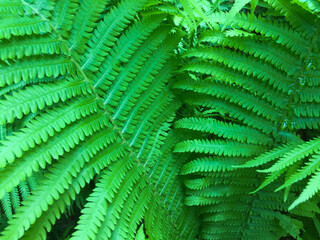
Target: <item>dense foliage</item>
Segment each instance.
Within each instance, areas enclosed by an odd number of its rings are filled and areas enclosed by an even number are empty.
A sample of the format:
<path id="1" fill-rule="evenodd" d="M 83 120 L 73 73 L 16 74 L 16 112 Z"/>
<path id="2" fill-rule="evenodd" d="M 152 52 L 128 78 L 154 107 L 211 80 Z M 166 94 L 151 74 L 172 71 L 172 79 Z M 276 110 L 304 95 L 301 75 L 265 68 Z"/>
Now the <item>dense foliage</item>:
<path id="1" fill-rule="evenodd" d="M 320 0 L 240 0 L 236 1 L 182 0 L 0 0 L 0 240 L 37 239 L 221 239 L 320 239 L 319 201 L 320 171 Z"/>

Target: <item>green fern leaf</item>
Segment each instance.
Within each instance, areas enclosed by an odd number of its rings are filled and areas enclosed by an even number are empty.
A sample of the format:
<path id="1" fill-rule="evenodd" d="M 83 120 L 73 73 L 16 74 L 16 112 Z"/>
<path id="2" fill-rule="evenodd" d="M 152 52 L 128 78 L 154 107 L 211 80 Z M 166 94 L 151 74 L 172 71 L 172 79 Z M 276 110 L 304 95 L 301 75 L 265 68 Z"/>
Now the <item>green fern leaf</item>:
<path id="1" fill-rule="evenodd" d="M 318 169 L 313 176 L 312 176 L 307 185 L 302 192 L 298 198 L 290 205 L 289 210 L 293 209 L 294 208 L 299 204 L 306 201 L 316 194 L 319 191 L 320 187 L 318 183 L 319 183 L 320 174 L 319 173 L 319 169 Z"/>
<path id="2" fill-rule="evenodd" d="M 320 139 L 318 138 L 305 143 L 300 145 L 290 151 L 280 158 L 278 162 L 268 169 L 265 170 L 261 170 L 261 172 L 273 172 L 278 171 L 306 157 L 311 154 L 320 149 Z"/>

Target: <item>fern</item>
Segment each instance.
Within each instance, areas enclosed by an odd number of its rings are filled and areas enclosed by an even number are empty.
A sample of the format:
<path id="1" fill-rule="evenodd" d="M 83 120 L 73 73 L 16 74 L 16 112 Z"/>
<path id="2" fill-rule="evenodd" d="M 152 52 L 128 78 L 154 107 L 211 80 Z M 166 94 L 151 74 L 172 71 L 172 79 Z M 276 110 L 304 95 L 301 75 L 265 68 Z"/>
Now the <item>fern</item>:
<path id="1" fill-rule="evenodd" d="M 316 239 L 319 234 L 319 186 L 320 168 L 319 153 L 320 101 L 319 92 L 320 60 L 319 55 L 320 43 L 319 0 L 309 0 L 222 1 L 124 0 L 119 1 L 99 0 L 1 0 L 0 6 L 0 240 L 35 239 L 190 239 L 279 239 L 290 236 L 296 239 Z M 68 227 L 61 223 L 68 219 Z"/>
<path id="2" fill-rule="evenodd" d="M 312 0 L 311 1 L 305 0 L 301 0 L 297 1 L 294 1 L 295 3 L 299 5 L 313 14 L 317 15 L 319 12 L 320 5 L 319 1 L 315 0 L 314 1 Z"/>
<path id="3" fill-rule="evenodd" d="M 297 146 L 283 146 L 275 150 L 265 153 L 262 158 L 260 156 L 255 159 L 250 161 L 243 165 L 237 167 L 250 167 L 255 166 L 262 165 L 273 160 L 278 159 L 270 168 L 258 171 L 263 172 L 271 173 L 278 177 L 285 172 L 282 170 L 287 170 L 285 182 L 275 190 L 278 191 L 285 188 L 289 190 L 293 184 L 303 180 L 311 175 L 312 175 L 308 183 L 299 196 L 292 204 L 289 209 L 292 209 L 299 204 L 309 199 L 318 191 L 319 187 L 315 180 L 318 174 L 317 173 L 319 169 L 320 162 L 319 161 L 319 152 L 317 144 L 319 140 L 318 138 L 305 143 L 303 143 Z M 294 167 L 298 163 L 300 164 L 296 166 L 298 166 L 294 171 L 290 171 L 290 168 Z M 306 161 L 302 161 L 306 158 L 310 159 Z M 303 162 L 303 166 L 301 166 L 300 162 Z M 266 181 L 263 187 L 267 185 Z M 282 152 L 282 154 L 278 153 Z"/>
<path id="4" fill-rule="evenodd" d="M 146 1 L 123 0 L 116 4 L 108 1 L 24 1 L 4 2 L 0 14 L 8 16 L 0 28 L 2 66 L 0 76 L 1 96 L 1 126 L 18 126 L 1 143 L 1 190 L 0 197 L 9 220 L 7 226 L 1 233 L 0 239 L 45 239 L 52 226 L 70 206 L 85 185 L 96 178 L 97 182 L 81 212 L 79 221 L 70 239 L 134 239 L 138 228 L 144 220 L 147 233 L 158 239 L 193 239 L 197 231 L 195 213 L 186 209 L 181 198 L 183 186 L 178 174 L 180 164 L 170 153 L 177 140 L 169 132 L 171 123 L 181 103 L 173 100 L 173 95 L 168 87 L 168 81 L 176 68 L 172 54 L 179 41 L 180 34 L 172 31 L 174 26 L 162 14 L 145 17 L 139 12 L 147 10 Z M 39 179 L 39 185 L 26 188 L 29 178 L 34 178 L 39 172 L 45 176 Z M 21 205 L 17 193 L 17 187 L 21 188 Z M 164 226 L 173 226 L 163 234 Z M 161 219 L 153 219 L 161 212 Z M 160 231 L 150 232 L 154 227 Z"/>
<path id="5" fill-rule="evenodd" d="M 199 44 L 183 54 L 186 63 L 180 69 L 181 74 L 174 86 L 182 96 L 185 103 L 192 109 L 190 115 L 195 115 L 196 109 L 201 109 L 197 117 L 184 118 L 176 122 L 175 126 L 195 135 L 193 139 L 176 144 L 175 151 L 188 153 L 190 161 L 182 167 L 181 174 L 185 176 L 185 184 L 187 188 L 186 204 L 200 208 L 201 229 L 200 239 L 278 239 L 289 234 L 298 240 L 303 233 L 303 219 L 295 220 L 296 216 L 292 213 L 294 208 L 305 209 L 302 203 L 310 199 L 319 189 L 317 182 L 319 174 L 317 139 L 304 143 L 304 137 L 300 135 L 302 131 L 318 130 L 318 108 L 319 100 L 314 93 L 318 91 L 319 79 L 311 77 L 319 71 L 316 58 L 319 50 L 319 20 L 310 8 L 301 8 L 286 1 L 266 1 L 266 7 L 275 11 L 284 18 L 278 21 L 262 16 L 249 15 L 249 11 L 243 10 L 241 14 L 235 4 L 230 13 L 218 12 L 211 14 L 210 22 L 221 25 L 219 29 L 203 31 L 199 39 Z M 310 179 L 305 188 L 301 188 L 300 182 L 311 175 Z M 270 166 L 267 170 L 256 171 L 260 165 Z M 205 111 L 217 113 L 207 117 Z M 263 181 L 264 177 L 261 172 L 270 173 Z M 284 199 L 281 190 L 285 188 Z M 309 154 L 313 157 L 307 161 Z M 319 202 L 315 197 L 312 201 Z M 316 209 L 310 216 L 316 214 Z M 295 183 L 299 185 L 291 187 Z"/>

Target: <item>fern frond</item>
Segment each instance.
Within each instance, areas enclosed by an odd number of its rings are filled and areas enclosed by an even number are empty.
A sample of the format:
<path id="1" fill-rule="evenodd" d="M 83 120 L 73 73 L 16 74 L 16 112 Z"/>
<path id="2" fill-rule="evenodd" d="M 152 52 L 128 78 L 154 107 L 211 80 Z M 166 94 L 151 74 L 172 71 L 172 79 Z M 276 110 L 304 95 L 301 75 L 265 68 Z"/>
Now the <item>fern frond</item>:
<path id="1" fill-rule="evenodd" d="M 243 143 L 238 143 L 234 141 L 208 140 L 194 139 L 196 140 L 190 140 L 183 142 L 177 144 L 174 151 L 177 152 L 189 152 L 204 153 L 215 154 L 221 156 L 221 155 L 230 156 L 251 156 L 259 153 L 262 151 L 263 147 L 256 145 L 249 144 Z"/>
<path id="2" fill-rule="evenodd" d="M 151 172 L 152 181 L 155 182 L 155 194 L 150 202 L 150 206 L 145 215 L 145 221 L 147 233 L 149 237 L 162 237 L 162 239 L 194 239 L 199 225 L 196 219 L 196 213 L 191 209 L 187 209 L 183 202 L 183 196 L 182 182 L 178 174 L 178 172 L 182 163 L 180 159 L 170 152 L 163 154 L 164 159 L 157 161 Z M 173 145 L 177 140 L 174 135 L 169 135 L 168 140 L 163 147 L 165 148 L 172 149 Z M 166 222 L 172 223 L 167 225 Z"/>
<path id="3" fill-rule="evenodd" d="M 306 201 L 316 194 L 319 190 L 320 189 L 319 182 L 320 175 L 319 172 L 320 172 L 318 168 L 317 170 L 313 176 L 310 179 L 307 185 L 297 199 L 290 205 L 289 210 L 290 210 L 296 207 L 297 205 L 302 203 Z"/>
<path id="4" fill-rule="evenodd" d="M 303 117 L 319 117 L 320 115 L 320 105 L 316 103 L 312 103 L 314 104 L 300 104 L 294 107 L 293 112 L 294 110 L 294 113 L 298 118 Z"/>
<path id="5" fill-rule="evenodd" d="M 158 27 L 163 20 L 163 15 L 155 18 L 147 18 L 140 21 L 128 29 L 128 31 L 117 41 L 115 46 L 109 54 L 99 70 L 99 75 L 97 80 L 95 81 L 94 86 L 97 87 L 101 84 L 103 84 L 102 80 L 106 80 L 106 76 L 110 75 L 115 76 L 119 74 L 119 70 L 118 66 L 120 62 L 127 63 L 129 59 L 133 53 L 136 53 L 137 49 L 150 34 L 153 31 Z"/>
<path id="6" fill-rule="evenodd" d="M 320 47 L 318 10 L 314 0 L 295 0 L 291 3 L 281 0 L 252 1 L 250 17 L 248 7 L 243 8 L 248 1 L 231 2 L 199 0 L 194 1 L 96 0 L 3 0 L 0 5 L 0 181 L 1 223 L 5 223 L 1 230 L 0 240 L 39 239 L 50 238 L 48 233 L 60 231 L 59 219 L 64 215 L 73 219 L 72 204 L 86 198 L 86 203 L 76 204 L 80 211 L 79 222 L 74 226 L 75 232 L 64 234 L 62 238 L 79 239 L 134 239 L 139 236 L 152 239 L 279 239 L 288 235 L 307 239 L 303 224 L 320 212 L 317 203 L 319 165 L 318 129 L 319 125 L 319 52 Z M 270 174 L 266 177 L 256 169 L 263 165 Z"/>
<path id="7" fill-rule="evenodd" d="M 8 17 L 5 21 L 1 21 L 0 28 L 0 39 L 11 39 L 11 37 L 15 36 L 34 35 L 32 34 L 40 35 L 38 34 L 48 33 L 52 31 L 52 29 L 48 23 L 48 22 L 42 19 L 41 17 L 37 16 L 15 16 L 13 15 L 12 17 Z"/>
<path id="8" fill-rule="evenodd" d="M 226 159 L 222 157 L 221 159 L 217 157 L 211 158 L 213 157 L 205 157 L 207 158 L 202 158 L 194 160 L 184 165 L 180 173 L 184 175 L 187 174 L 199 172 L 220 172 L 220 171 L 224 172 L 227 170 L 231 171 L 232 169 L 232 165 L 231 167 L 232 160 L 230 159 Z M 233 160 L 235 164 L 238 161 L 234 160 Z"/>
<path id="9" fill-rule="evenodd" d="M 243 14 L 238 14 L 234 17 L 230 19 L 226 13 L 215 13 L 211 15 L 211 21 L 216 22 L 220 22 L 221 24 L 225 24 L 232 27 L 240 27 L 247 30 L 251 32 L 254 31 L 274 40 L 275 42 L 284 46 L 288 48 L 295 53 L 302 57 L 306 56 L 307 52 L 308 46 L 305 39 L 298 33 L 289 28 L 288 24 L 280 23 L 276 23 L 261 17 L 252 17 L 250 21 L 250 16 Z"/>
<path id="10" fill-rule="evenodd" d="M 80 6 L 78 12 L 75 17 L 74 23 L 72 27 L 68 43 L 69 46 L 72 51 L 76 51 L 78 54 L 82 54 L 86 48 L 85 44 L 87 44 L 89 40 L 90 36 L 90 32 L 96 27 L 99 16 L 100 16 L 109 0 L 96 0 L 94 1 L 84 1 Z"/>
<path id="11" fill-rule="evenodd" d="M 273 172 L 278 171 L 312 154 L 320 149 L 320 139 L 318 138 L 310 141 L 306 143 L 299 145 L 295 148 L 290 151 L 287 152 L 284 156 L 280 158 L 278 162 L 268 169 L 264 170 L 261 171 L 264 172 Z"/>
<path id="12" fill-rule="evenodd" d="M 207 75 L 214 76 L 217 82 L 219 81 L 228 83 L 231 85 L 235 84 L 241 87 L 250 91 L 254 90 L 258 96 L 263 96 L 267 101 L 272 103 L 280 108 L 284 108 L 287 104 L 287 100 L 284 94 L 280 93 L 272 87 L 264 82 L 254 78 L 248 77 L 238 72 L 231 69 L 227 69 L 221 64 L 215 63 L 217 64 L 213 64 L 203 61 L 194 62 L 187 65 L 182 68 L 184 70 L 191 71 L 197 73 L 205 74 Z M 213 81 L 210 76 L 209 81 Z"/>
<path id="13" fill-rule="evenodd" d="M 17 213 L 7 228 L 3 233 L 3 237 L 5 237 L 13 239 L 21 237 L 24 231 L 29 228 L 32 223 L 40 216 L 42 211 L 46 211 L 49 205 L 53 204 L 53 199 L 57 199 L 60 194 L 64 192 L 71 182 L 73 177 L 79 172 L 84 165 L 85 162 L 89 161 L 94 154 L 114 138 L 114 137 L 104 133 L 101 137 L 93 140 L 99 144 L 90 144 L 90 141 L 87 142 L 87 146 L 81 146 L 78 151 L 70 153 L 70 156 L 66 156 L 53 166 L 44 180 L 44 181 L 33 193 L 33 195 L 24 202 L 23 207 L 19 208 Z M 31 199 L 33 198 L 38 200 Z"/>
<path id="14" fill-rule="evenodd" d="M 31 79 L 47 77 L 57 77 L 60 75 L 64 75 L 68 72 L 73 73 L 73 63 L 68 59 L 55 57 L 49 58 L 44 58 L 42 57 L 38 59 L 31 59 L 25 62 L 21 62 L 17 61 L 19 63 L 13 64 L 8 64 L 9 66 L 0 70 L 0 88 L 6 85 L 10 85 L 14 83 L 18 83 L 22 81 L 27 81 Z"/>
<path id="15" fill-rule="evenodd" d="M 277 10 L 284 16 L 285 16 L 287 21 L 289 21 L 291 25 L 299 31 L 302 32 L 303 36 L 305 36 L 309 38 L 311 38 L 316 34 L 318 30 L 317 30 L 320 25 L 318 23 L 314 23 L 314 16 L 311 15 L 309 11 L 304 11 L 304 9 L 298 7 L 298 8 L 293 4 L 286 2 L 288 1 L 282 0 L 266 0 L 266 2 L 267 2 Z"/>
<path id="16" fill-rule="evenodd" d="M 230 38 L 230 32 L 223 32 L 205 31 L 200 38 L 200 42 L 217 43 L 222 46 L 226 47 L 228 46 L 232 48 L 237 49 L 266 61 L 272 64 L 285 72 L 290 76 L 297 74 L 298 69 L 298 64 L 301 60 L 297 57 L 284 48 L 270 41 L 267 41 L 254 35 L 251 35 L 247 37 L 237 36 Z M 268 49 L 268 51 L 264 50 Z"/>
<path id="17" fill-rule="evenodd" d="M 4 141 L 0 147 L 1 148 L 6 150 L 0 151 L 0 156 L 4 161 L 11 162 L 16 158 L 14 157 L 20 157 L 22 151 L 28 151 L 38 145 L 42 143 L 47 141 L 49 137 L 53 136 L 55 132 L 59 132 L 68 125 L 89 115 L 94 113 L 98 107 L 97 102 L 92 98 L 88 98 L 81 101 L 75 101 L 71 104 L 66 106 L 63 108 L 56 108 L 42 115 L 29 123 L 27 123 L 26 128 L 17 133 L 12 136 L 8 136 L 8 138 Z"/>
<path id="18" fill-rule="evenodd" d="M 123 204 L 123 202 L 126 197 L 122 197 L 120 193 L 124 194 L 128 194 L 128 189 L 132 188 L 136 179 L 134 176 L 139 175 L 138 173 L 133 170 L 129 170 L 130 162 L 133 160 L 129 158 L 127 163 L 126 158 L 118 162 L 111 168 L 114 171 L 110 172 L 106 172 L 102 177 L 91 195 L 88 199 L 88 202 L 83 210 L 83 213 L 80 218 L 79 222 L 77 226 L 78 230 L 73 234 L 73 239 L 78 239 L 84 236 L 95 238 L 94 236 L 98 233 L 100 227 L 104 228 L 103 223 L 104 219 L 108 219 L 108 222 L 112 223 L 115 221 L 115 217 L 110 214 L 110 210 L 111 206 L 109 206 L 110 202 L 115 198 L 115 192 L 120 194 L 119 200 L 115 204 Z M 106 235 L 110 237 L 111 233 L 110 230 Z M 125 182 L 126 184 L 124 187 L 121 182 Z M 119 187 L 126 188 L 123 190 Z M 118 211 L 120 211 L 120 205 Z M 112 216 L 114 218 L 111 220 Z"/>
<path id="19" fill-rule="evenodd" d="M 274 107 L 263 100 L 256 97 L 251 94 L 251 92 L 248 92 L 240 88 L 239 89 L 234 86 L 229 85 L 222 82 L 212 80 L 214 81 L 192 82 L 185 81 L 183 82 L 177 82 L 174 87 L 178 89 L 189 90 L 199 93 L 211 95 L 217 98 L 222 99 L 240 106 L 243 108 L 253 112 L 256 112 L 257 114 L 276 122 L 279 122 L 281 119 L 281 115 Z"/>
<path id="20" fill-rule="evenodd" d="M 25 57 L 43 54 L 57 54 L 62 53 L 67 54 L 67 50 L 64 44 L 62 44 L 62 41 L 57 39 L 53 39 L 45 34 L 42 38 L 36 37 L 30 37 L 22 39 L 17 40 L 13 39 L 9 41 L 3 41 L 0 48 L 1 52 L 1 60 L 5 61 L 5 60 L 18 58 L 19 59 Z"/>
<path id="21" fill-rule="evenodd" d="M 130 195 L 130 199 L 125 203 L 124 210 L 121 214 L 120 219 L 123 221 L 120 221 L 116 229 L 113 233 L 111 239 L 127 238 L 131 238 L 133 239 L 137 226 L 142 218 L 149 204 L 149 202 L 152 196 L 152 192 L 147 188 L 138 189 Z"/>
<path id="22" fill-rule="evenodd" d="M 18 15 L 22 16 L 25 12 L 29 10 L 29 9 L 25 7 L 25 6 L 21 1 L 17 0 L 4 0 L 1 2 L 0 9 L 0 13 L 2 14 L 6 14 L 10 13 L 14 15 Z M 29 11 L 28 13 L 30 13 Z"/>
<path id="23" fill-rule="evenodd" d="M 270 173 L 261 184 L 258 188 L 251 192 L 253 193 L 257 192 L 262 189 L 264 188 L 278 179 L 284 172 L 283 168 L 282 170 L 275 172 Z"/>
<path id="24" fill-rule="evenodd" d="M 84 81 L 71 81 L 65 80 L 58 83 L 54 83 L 42 85 L 35 85 L 29 88 L 13 93 L 13 95 L 5 95 L 6 99 L 1 101 L 0 109 L 3 114 L 0 120 L 1 124 L 9 123 L 13 122 L 15 118 L 21 119 L 25 115 L 29 114 L 31 112 L 35 113 L 39 110 L 41 110 L 48 106 L 50 106 L 60 101 L 65 101 L 68 99 L 84 94 L 91 93 L 91 91 L 88 87 L 88 83 Z"/>
<path id="25" fill-rule="evenodd" d="M 312 157 L 309 161 L 305 163 L 305 166 L 304 166 L 296 172 L 292 174 L 288 177 L 283 185 L 276 189 L 277 191 L 290 186 L 297 182 L 302 180 L 315 172 L 320 166 L 319 152 L 317 152 L 315 156 Z"/>
<path id="26" fill-rule="evenodd" d="M 211 108 L 219 111 L 220 112 L 229 114 L 232 118 L 238 119 L 248 125 L 260 130 L 264 133 L 269 134 L 276 132 L 276 128 L 274 126 L 270 121 L 240 107 L 235 104 L 230 103 L 213 97 L 212 98 L 205 96 L 197 94 L 198 95 L 189 95 L 185 94 L 185 101 L 192 105 L 198 105 Z"/>
<path id="27" fill-rule="evenodd" d="M 318 129 L 318 100 L 317 69 L 314 65 L 313 54 L 318 51 L 317 29 L 319 22 L 315 16 L 306 13 L 306 19 L 301 19 L 301 23 L 295 23 L 304 11 L 286 1 L 270 1 L 262 7 L 278 14 L 279 18 L 268 17 L 264 12 L 257 17 L 246 13 L 235 14 L 233 18 L 228 17 L 228 13 L 220 12 L 213 13 L 210 18 L 211 23 L 219 23 L 222 30 L 208 31 L 204 30 L 196 47 L 186 50 L 183 55 L 185 63 L 180 69 L 181 74 L 174 86 L 182 97 L 189 115 L 198 114 L 197 118 L 183 118 L 174 126 L 188 130 L 195 130 L 192 140 L 182 141 L 176 145 L 175 151 L 188 153 L 189 160 L 182 168 L 181 174 L 185 177 L 184 181 L 187 188 L 186 204 L 200 209 L 201 228 L 200 239 L 278 239 L 288 234 L 298 238 L 303 228 L 300 221 L 296 222 L 288 210 L 295 197 L 291 192 L 297 193 L 301 188 L 301 184 L 297 187 L 289 190 L 293 177 L 300 168 L 295 162 L 301 162 L 309 155 L 318 151 L 316 145 L 308 154 L 298 147 L 305 146 L 298 131 L 302 129 Z M 290 179 L 285 195 L 285 203 L 281 192 L 272 192 L 283 179 L 282 174 L 286 174 L 285 182 Z M 274 170 L 266 177 L 256 172 L 256 167 L 264 164 Z M 318 165 L 313 161 L 300 176 L 302 180 L 316 170 Z M 291 160 L 277 168 L 273 168 L 278 162 L 290 154 Z M 261 143 L 262 137 L 258 137 L 255 132 L 270 137 L 269 144 Z M 304 200 L 309 199 L 316 191 L 317 185 L 304 196 Z M 230 148 L 230 143 L 234 144 L 234 153 Z M 245 134 L 239 129 L 246 129 Z M 289 228 L 290 223 L 295 226 Z"/>
<path id="28" fill-rule="evenodd" d="M 120 2 L 119 6 L 114 8 L 110 10 L 109 14 L 99 23 L 94 34 L 89 41 L 87 50 L 81 59 L 81 69 L 88 69 L 92 71 L 96 71 L 101 64 L 101 62 L 107 54 L 106 54 L 114 44 L 115 37 L 119 36 L 121 31 L 127 26 L 134 17 L 137 11 L 142 7 L 146 0 L 142 0 L 134 1 L 125 0 Z"/>
<path id="29" fill-rule="evenodd" d="M 84 167 L 80 171 L 75 177 L 72 182 L 70 186 L 63 194 L 59 195 L 59 197 L 53 204 L 48 206 L 48 210 L 44 212 L 34 224 L 29 228 L 25 234 L 26 239 L 30 238 L 39 239 L 43 239 L 46 235 L 46 230 L 49 232 L 56 219 L 59 219 L 61 215 L 66 209 L 67 204 L 70 205 L 70 200 L 75 199 L 76 196 L 84 186 L 86 184 L 88 184 L 95 174 L 99 174 L 103 168 L 104 168 L 112 162 L 124 157 L 128 154 L 128 149 L 118 141 L 114 143 L 116 144 L 110 146 L 103 151 L 99 151 L 96 155 L 90 156 L 94 158 L 85 163 Z M 105 144 L 102 137 L 102 144 Z M 102 131 L 102 136 L 105 134 Z"/>
<path id="30" fill-rule="evenodd" d="M 158 196 L 167 193 L 165 197 L 167 206 L 172 206 L 173 211 L 183 209 L 176 217 L 183 222 L 192 222 L 186 216 L 191 216 L 183 206 L 181 184 L 177 177 L 179 169 L 172 166 L 172 158 L 167 158 L 168 164 L 158 176 L 158 158 L 161 153 L 160 149 L 166 137 L 180 102 L 174 100 L 168 86 L 168 82 L 177 66 L 172 58 L 173 52 L 180 40 L 180 35 L 171 32 L 173 26 L 166 20 L 163 14 L 151 19 L 138 14 L 146 2 L 124 0 L 117 4 L 106 1 L 85 1 L 77 3 L 73 1 L 47 1 L 25 2 L 25 7 L 31 10 L 35 16 L 45 19 L 53 33 L 40 36 L 34 34 L 27 38 L 12 38 L 6 47 L 16 51 L 12 56 L 6 53 L 3 59 L 7 60 L 4 71 L 11 70 L 13 77 L 2 84 L 5 95 L 1 101 L 6 114 L 2 114 L 3 121 L 9 125 L 21 121 L 21 128 L 16 129 L 1 147 L 1 154 L 5 154 L 0 184 L 5 187 L 4 192 L 10 192 L 28 176 L 37 173 L 41 168 L 46 173 L 45 178 L 24 202 L 7 228 L 3 232 L 3 239 L 8 238 L 17 239 L 21 237 L 37 239 L 42 239 L 66 210 L 71 201 L 92 178 L 101 172 L 106 173 L 112 184 L 106 184 L 108 191 L 101 192 L 102 199 L 95 197 L 100 185 L 91 194 L 81 216 L 74 238 L 95 235 L 99 239 L 125 237 L 133 238 L 139 225 L 151 207 L 152 196 L 156 194 L 157 204 L 165 198 Z M 44 42 L 42 46 L 53 49 L 44 57 L 48 57 L 47 65 L 42 69 L 38 68 L 44 56 L 42 50 L 36 48 L 47 36 L 52 42 Z M 166 236 L 173 236 L 178 233 L 182 236 L 189 235 L 190 231 L 182 227 L 176 222 L 172 222 L 173 226 Z M 102 198 L 109 203 L 104 213 L 96 216 L 89 214 L 98 202 L 103 203 Z M 117 165 L 121 164 L 126 168 L 121 168 L 110 176 L 109 169 Z M 178 193 L 169 192 L 171 185 L 180 187 Z M 53 59 L 60 59 L 64 61 L 54 66 Z M 37 114 L 34 119 L 28 120 L 30 112 Z M 68 69 L 61 68 L 64 62 L 71 64 Z M 19 75 L 24 63 L 28 69 Z M 170 222 L 172 217 L 164 217 L 164 222 Z M 46 80 L 48 76 L 52 77 L 53 84 Z M 164 216 L 172 210 L 163 209 Z M 34 206 L 39 199 L 43 199 L 40 205 Z M 84 224 L 89 229 L 82 234 Z M 156 177 L 151 182 L 147 176 Z M 27 39 L 35 41 L 29 45 Z M 21 48 L 15 47 L 21 43 Z M 50 185 L 50 191 L 45 189 Z M 24 125 L 25 117 L 28 121 Z M 168 180 L 164 176 L 171 176 Z M 158 193 L 157 186 L 161 187 Z"/>
<path id="31" fill-rule="evenodd" d="M 243 71 L 247 75 L 251 75 L 260 79 L 263 81 L 268 81 L 270 85 L 284 92 L 288 91 L 292 83 L 292 79 L 288 78 L 283 73 L 279 72 L 275 69 L 268 65 L 254 60 L 254 58 L 248 57 L 241 54 L 236 54 L 230 50 L 215 48 L 201 48 L 192 50 L 185 54 L 186 57 L 197 57 L 222 63 L 227 66 L 235 70 Z"/>
<path id="32" fill-rule="evenodd" d="M 78 6 L 78 0 L 68 0 L 64 1 L 57 1 L 55 4 L 54 8 L 52 9 L 53 13 L 51 17 L 51 24 L 55 30 L 56 31 L 64 38 L 66 38 L 69 36 L 69 32 L 71 29 L 73 24 L 74 16 L 77 10 Z"/>
<path id="33" fill-rule="evenodd" d="M 258 144 L 268 145 L 272 141 L 269 137 L 258 131 L 254 129 L 239 125 L 230 123 L 226 123 L 215 119 L 201 118 L 185 118 L 175 122 L 175 127 L 182 128 L 204 132 L 206 132 L 217 135 L 218 137 L 222 137 L 227 139 L 236 140 L 240 142 L 245 142 L 249 143 Z"/>
<path id="34" fill-rule="evenodd" d="M 289 190 L 292 185 L 305 179 L 312 175 L 307 185 L 299 196 L 291 205 L 289 209 L 291 210 L 299 204 L 311 198 L 318 190 L 318 184 L 312 179 L 316 179 L 320 164 L 319 157 L 318 143 L 319 137 L 310 141 L 300 144 L 296 146 L 292 144 L 280 147 L 254 159 L 239 167 L 251 167 L 258 166 L 279 158 L 270 168 L 263 170 L 257 170 L 260 172 L 266 172 L 270 173 L 266 179 L 259 187 L 256 191 L 260 190 L 275 180 L 286 171 L 287 173 L 286 179 L 282 185 L 275 190 L 278 191 L 285 188 Z M 310 158 L 301 168 L 300 166 L 302 161 L 311 154 Z M 297 166 L 296 163 L 300 163 Z"/>
<path id="35" fill-rule="evenodd" d="M 109 104 L 113 106 L 117 105 L 119 100 L 123 93 L 129 85 L 133 78 L 136 72 L 141 71 L 144 62 L 149 58 L 152 53 L 152 49 L 158 47 L 168 33 L 168 28 L 162 27 L 154 32 L 140 47 L 135 53 L 127 64 L 125 69 L 121 69 L 117 76 L 116 81 L 108 81 L 104 82 L 104 85 L 98 86 L 102 89 L 107 89 L 107 93 L 104 98 L 104 103 Z"/>
<path id="36" fill-rule="evenodd" d="M 242 168 L 249 168 L 258 166 L 262 165 L 279 158 L 286 154 L 289 151 L 295 148 L 295 145 L 291 143 L 287 145 L 278 147 L 273 149 L 270 151 L 266 153 L 264 153 L 254 159 L 249 161 L 242 165 L 237 166 L 235 167 Z"/>
<path id="37" fill-rule="evenodd" d="M 318 87 L 304 87 L 306 88 L 298 89 L 296 94 L 295 96 L 295 100 L 298 102 L 314 102 L 318 103 L 320 100 L 319 95 L 316 93 L 319 91 Z"/>
<path id="38" fill-rule="evenodd" d="M 24 180 L 26 176 L 30 176 L 33 171 L 39 171 L 39 167 L 44 168 L 47 163 L 51 163 L 53 159 L 57 159 L 66 152 L 68 152 L 81 142 L 86 136 L 90 136 L 95 132 L 108 125 L 108 123 L 105 118 L 104 114 L 95 114 L 74 125 L 61 133 L 60 137 L 51 139 L 41 146 L 35 151 L 24 153 L 24 158 L 14 161 L 15 165 L 11 164 L 1 171 L 1 181 L 0 183 L 2 191 L 0 193 L 0 197 L 2 197 L 5 191 L 9 191 L 15 186 L 20 182 L 18 181 Z"/>

